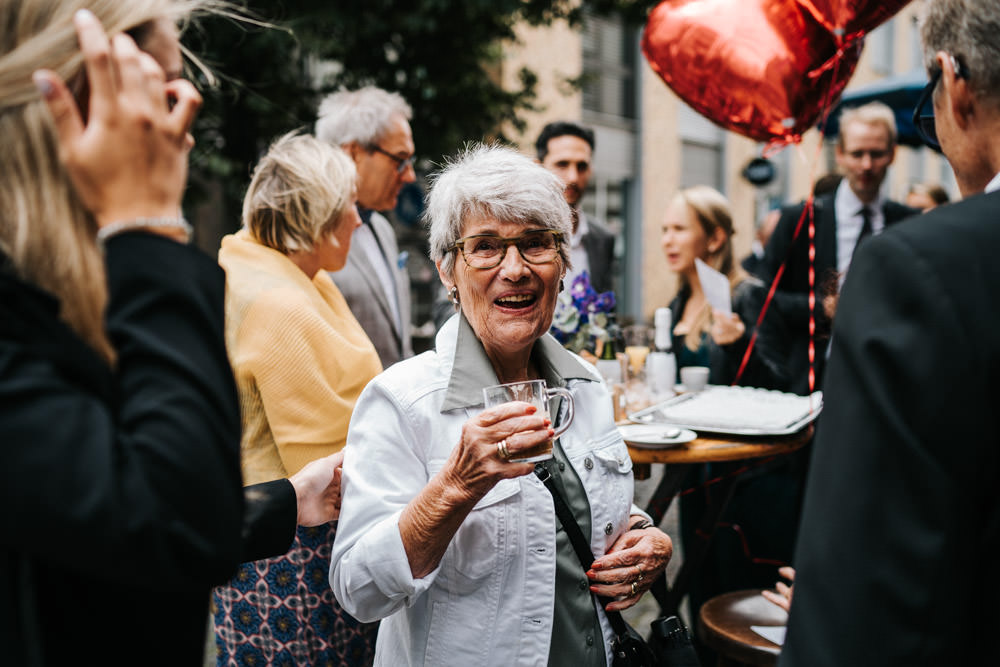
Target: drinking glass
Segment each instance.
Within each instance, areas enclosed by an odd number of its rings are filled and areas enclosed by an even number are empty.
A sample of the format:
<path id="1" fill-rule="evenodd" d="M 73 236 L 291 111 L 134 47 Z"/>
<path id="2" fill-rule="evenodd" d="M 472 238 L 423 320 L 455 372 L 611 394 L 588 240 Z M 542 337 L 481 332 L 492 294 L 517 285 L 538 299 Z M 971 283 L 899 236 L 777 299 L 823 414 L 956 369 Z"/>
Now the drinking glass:
<path id="1" fill-rule="evenodd" d="M 644 370 L 646 358 L 650 351 L 650 346 L 652 342 L 652 329 L 645 325 L 631 325 L 624 328 L 623 333 L 625 345 L 625 353 L 629 360 L 630 371 L 633 376 L 638 376 Z"/>
<path id="2" fill-rule="evenodd" d="M 489 408 L 513 401 L 522 401 L 536 406 L 539 414 L 551 420 L 549 408 L 549 400 L 558 394 L 567 404 L 566 418 L 555 431 L 553 438 L 543 443 L 536 448 L 519 454 L 519 458 L 509 460 L 516 462 L 536 462 L 552 458 L 553 439 L 559 437 L 569 428 L 574 416 L 574 404 L 572 395 L 568 390 L 558 387 L 548 388 L 544 380 L 536 380 L 490 386 L 483 389 L 485 407 Z"/>

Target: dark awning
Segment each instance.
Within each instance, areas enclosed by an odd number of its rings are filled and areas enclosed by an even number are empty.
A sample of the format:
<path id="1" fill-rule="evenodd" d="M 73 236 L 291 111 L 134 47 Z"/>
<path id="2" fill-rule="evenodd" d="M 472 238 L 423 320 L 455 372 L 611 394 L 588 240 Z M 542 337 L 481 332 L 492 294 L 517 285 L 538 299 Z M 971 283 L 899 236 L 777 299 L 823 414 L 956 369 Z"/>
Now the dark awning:
<path id="1" fill-rule="evenodd" d="M 899 143 L 916 147 L 924 146 L 916 132 L 912 122 L 912 115 L 921 93 L 928 82 L 925 70 L 919 69 L 908 73 L 885 78 L 877 82 L 845 91 L 839 102 L 831 112 L 824 135 L 828 138 L 835 138 L 839 132 L 839 115 L 843 109 L 860 106 L 869 102 L 880 101 L 890 107 L 894 112 L 899 135 Z"/>

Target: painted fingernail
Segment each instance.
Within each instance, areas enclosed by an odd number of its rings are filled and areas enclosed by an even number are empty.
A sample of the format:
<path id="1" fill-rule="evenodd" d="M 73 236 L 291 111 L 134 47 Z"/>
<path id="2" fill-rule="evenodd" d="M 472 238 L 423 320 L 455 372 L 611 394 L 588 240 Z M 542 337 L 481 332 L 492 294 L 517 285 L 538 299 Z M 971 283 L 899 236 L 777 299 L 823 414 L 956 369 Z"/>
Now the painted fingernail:
<path id="1" fill-rule="evenodd" d="M 35 85 L 38 90 L 43 97 L 48 98 L 53 94 L 54 90 L 52 83 L 44 73 L 39 71 L 33 73 L 32 78 Z"/>

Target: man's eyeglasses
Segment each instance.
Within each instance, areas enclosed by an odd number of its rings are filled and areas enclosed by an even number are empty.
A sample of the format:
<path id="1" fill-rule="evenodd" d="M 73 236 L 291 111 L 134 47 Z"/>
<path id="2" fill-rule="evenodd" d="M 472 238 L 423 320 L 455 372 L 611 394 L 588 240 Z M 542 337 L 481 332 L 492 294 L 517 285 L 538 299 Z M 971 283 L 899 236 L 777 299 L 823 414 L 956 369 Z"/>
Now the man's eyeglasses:
<path id="1" fill-rule="evenodd" d="M 935 67 L 931 73 L 930 80 L 922 92 L 914 110 L 912 118 L 914 126 L 919 137 L 928 146 L 940 152 L 941 147 L 937 137 L 932 97 L 934 91 L 942 75 L 941 67 Z M 956 77 L 966 79 L 968 76 L 968 72 L 959 60 L 952 54 L 951 57 Z"/>
<path id="2" fill-rule="evenodd" d="M 506 256 L 509 245 L 514 245 L 524 261 L 530 264 L 543 264 L 553 262 L 559 254 L 563 238 L 562 233 L 552 230 L 533 230 L 516 237 L 502 237 L 492 234 L 473 235 L 459 239 L 449 250 L 459 250 L 468 266 L 477 269 L 487 269 L 497 267 Z"/>
<path id="3" fill-rule="evenodd" d="M 406 172 L 407 169 L 413 165 L 416 156 L 411 156 L 407 158 L 403 158 L 387 151 L 376 145 L 370 145 L 368 149 L 379 153 L 393 160 L 396 164 L 396 172 L 401 175 Z"/>

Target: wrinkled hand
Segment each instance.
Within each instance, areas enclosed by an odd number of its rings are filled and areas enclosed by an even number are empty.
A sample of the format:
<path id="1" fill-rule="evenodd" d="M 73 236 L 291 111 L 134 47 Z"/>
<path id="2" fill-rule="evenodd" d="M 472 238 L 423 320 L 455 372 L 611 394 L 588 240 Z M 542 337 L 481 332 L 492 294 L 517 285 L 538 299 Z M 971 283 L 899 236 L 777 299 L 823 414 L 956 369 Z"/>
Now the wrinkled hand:
<path id="1" fill-rule="evenodd" d="M 341 481 L 344 452 L 340 451 L 309 463 L 289 478 L 295 490 L 297 499 L 297 524 L 304 526 L 318 526 L 339 518 L 341 503 Z"/>
<path id="2" fill-rule="evenodd" d="M 793 586 L 780 581 L 776 583 L 776 592 L 767 590 L 762 591 L 763 596 L 786 611 L 790 610 L 793 592 Z M 794 582 L 795 574 L 794 568 L 786 566 L 778 569 L 779 574 L 790 582 Z"/>
<path id="3" fill-rule="evenodd" d="M 651 527 L 645 529 L 627 531 L 620 536 L 605 555 L 595 560 L 587 574 L 591 582 L 591 591 L 600 596 L 616 599 L 605 607 L 607 611 L 620 611 L 633 606 L 650 587 L 655 579 L 661 576 L 672 555 L 672 540 L 659 528 Z"/>
<path id="4" fill-rule="evenodd" d="M 737 341 L 743 336 L 746 331 L 746 327 L 738 315 L 735 313 L 726 314 L 716 309 L 712 309 L 712 325 L 710 330 L 710 334 L 712 338 L 717 345 L 726 345 L 731 344 Z"/>
<path id="5" fill-rule="evenodd" d="M 79 197 L 101 226 L 117 221 L 146 217 L 174 217 L 178 215 L 187 175 L 187 156 L 194 143 L 189 131 L 202 99 L 191 83 L 180 79 L 167 83 L 162 69 L 151 56 L 141 51 L 129 36 L 120 33 L 109 40 L 98 20 L 89 11 L 80 10 L 74 18 L 89 85 L 89 105 L 85 124 L 74 97 L 57 73 L 47 70 L 35 71 L 34 78 L 54 119 L 60 155 Z"/>
<path id="6" fill-rule="evenodd" d="M 550 420 L 537 414 L 537 408 L 529 403 L 515 401 L 487 409 L 470 419 L 463 425 L 460 442 L 453 451 L 444 469 L 448 483 L 460 489 L 471 498 L 479 499 L 490 491 L 499 480 L 522 476 L 533 472 L 534 463 L 516 463 L 502 458 L 497 444 L 505 439 L 510 458 L 517 458 L 555 436 Z"/>

